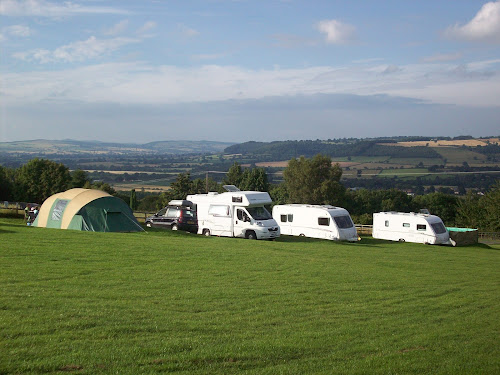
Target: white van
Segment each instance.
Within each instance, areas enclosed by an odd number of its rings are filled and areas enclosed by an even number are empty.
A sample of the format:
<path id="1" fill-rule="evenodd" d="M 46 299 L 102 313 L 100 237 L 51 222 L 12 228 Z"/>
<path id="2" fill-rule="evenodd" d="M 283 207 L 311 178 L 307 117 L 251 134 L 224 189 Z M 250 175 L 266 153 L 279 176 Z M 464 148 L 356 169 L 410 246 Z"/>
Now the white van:
<path id="1" fill-rule="evenodd" d="M 217 236 L 236 237 L 241 237 L 249 239 L 274 239 L 280 237 L 280 228 L 269 212 L 264 206 L 273 203 L 267 192 L 245 191 L 241 191 L 232 185 L 224 187 L 230 191 L 222 193 L 212 192 L 205 194 L 188 195 L 186 199 L 195 204 L 198 221 L 198 233 L 208 236 L 213 235 Z"/>
<path id="2" fill-rule="evenodd" d="M 409 242 L 429 244 L 451 244 L 448 231 L 440 218 L 434 215 L 419 213 L 385 212 L 373 213 L 373 238 L 404 242 Z"/>
<path id="3" fill-rule="evenodd" d="M 277 205 L 273 207 L 273 217 L 279 224 L 282 234 L 286 235 L 303 236 L 322 239 L 355 241 L 359 240 L 356 229 L 350 216 L 348 211 L 343 208 L 327 205 L 287 204 L 289 205 Z"/>

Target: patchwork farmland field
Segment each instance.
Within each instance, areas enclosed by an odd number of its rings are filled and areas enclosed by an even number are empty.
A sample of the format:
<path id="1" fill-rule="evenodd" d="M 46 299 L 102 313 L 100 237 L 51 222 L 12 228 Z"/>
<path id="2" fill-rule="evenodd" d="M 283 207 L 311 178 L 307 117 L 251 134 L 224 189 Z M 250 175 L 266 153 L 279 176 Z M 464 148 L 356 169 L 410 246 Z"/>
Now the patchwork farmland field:
<path id="1" fill-rule="evenodd" d="M 273 242 L 197 236 L 191 234 L 153 230 L 146 233 L 90 233 L 26 227 L 20 220 L 0 218 L 0 259 L 2 291 L 0 295 L 0 373 L 20 373 L 27 374 L 73 372 L 80 374 L 116 373 L 123 374 L 174 372 L 181 374 L 293 374 L 332 373 L 495 374 L 500 370 L 500 348 L 498 344 L 500 297 L 500 245 L 481 245 L 459 248 L 393 243 L 365 238 L 354 244 L 285 237 Z"/>

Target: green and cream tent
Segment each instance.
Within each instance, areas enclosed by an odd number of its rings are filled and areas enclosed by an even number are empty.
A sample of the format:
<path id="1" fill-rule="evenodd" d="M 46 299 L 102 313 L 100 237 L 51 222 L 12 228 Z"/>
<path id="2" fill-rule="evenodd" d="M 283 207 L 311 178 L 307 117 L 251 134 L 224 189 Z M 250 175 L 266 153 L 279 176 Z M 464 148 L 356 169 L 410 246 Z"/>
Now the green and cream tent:
<path id="1" fill-rule="evenodd" d="M 121 232 L 142 231 L 143 229 L 137 221 L 128 205 L 122 200 L 102 191 L 93 189 L 74 188 L 51 196 L 42 205 L 38 215 L 33 224 L 33 226 L 41 227 L 101 232 Z"/>

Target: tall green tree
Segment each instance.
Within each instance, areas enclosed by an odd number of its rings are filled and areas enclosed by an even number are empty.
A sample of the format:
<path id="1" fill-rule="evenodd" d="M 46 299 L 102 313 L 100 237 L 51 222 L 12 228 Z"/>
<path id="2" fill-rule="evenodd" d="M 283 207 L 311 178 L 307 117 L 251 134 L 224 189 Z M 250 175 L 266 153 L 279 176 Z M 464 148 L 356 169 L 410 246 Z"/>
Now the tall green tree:
<path id="1" fill-rule="evenodd" d="M 130 200 L 129 205 L 132 210 L 136 210 L 137 208 L 137 200 L 136 193 L 135 189 L 132 189 L 131 192 L 130 196 Z"/>
<path id="2" fill-rule="evenodd" d="M 73 188 L 83 188 L 88 181 L 89 183 L 88 173 L 80 169 L 77 169 L 71 172 L 71 178 L 70 187 Z"/>
<path id="3" fill-rule="evenodd" d="M 414 197 L 414 202 L 416 209 L 420 209 L 427 208 L 431 213 L 440 217 L 446 225 L 454 225 L 457 212 L 458 200 L 456 196 L 439 192 L 434 192 L 426 195 L 418 196 Z"/>
<path id="4" fill-rule="evenodd" d="M 289 196 L 289 203 L 328 204 L 333 204 L 338 205 L 343 202 L 345 191 L 345 187 L 339 182 L 343 172 L 338 163 L 332 166 L 332 161 L 330 157 L 318 154 L 311 159 L 307 159 L 302 156 L 298 159 L 291 159 L 287 167 L 284 171 L 284 177 Z"/>
<path id="5" fill-rule="evenodd" d="M 484 207 L 485 213 L 485 230 L 495 232 L 500 232 L 500 181 L 497 182 L 491 189 L 482 199 L 482 207 Z"/>
<path id="6" fill-rule="evenodd" d="M 243 177 L 243 170 L 241 166 L 241 165 L 236 162 L 235 161 L 231 167 L 230 167 L 226 176 L 223 180 L 223 184 L 226 185 L 234 185 L 242 190 L 244 190 L 240 187 Z"/>
<path id="7" fill-rule="evenodd" d="M 16 200 L 41 203 L 50 196 L 54 194 L 68 189 L 71 178 L 70 173 L 68 168 L 62 164 L 48 160 L 35 158 L 31 160 L 17 170 L 15 178 L 16 192 Z"/>
<path id="8" fill-rule="evenodd" d="M 171 199 L 185 199 L 187 195 L 191 194 L 192 188 L 192 182 L 190 178 L 190 172 L 180 173 L 177 177 L 175 181 L 171 183 L 169 193 Z"/>
<path id="9" fill-rule="evenodd" d="M 240 185 L 240 190 L 253 191 L 269 191 L 269 184 L 266 172 L 264 168 L 253 168 L 251 169 L 249 168 L 244 170 Z"/>
<path id="10" fill-rule="evenodd" d="M 12 184 L 13 171 L 12 171 L 7 168 L 0 166 L 0 200 L 12 200 L 13 198 L 13 182 Z"/>

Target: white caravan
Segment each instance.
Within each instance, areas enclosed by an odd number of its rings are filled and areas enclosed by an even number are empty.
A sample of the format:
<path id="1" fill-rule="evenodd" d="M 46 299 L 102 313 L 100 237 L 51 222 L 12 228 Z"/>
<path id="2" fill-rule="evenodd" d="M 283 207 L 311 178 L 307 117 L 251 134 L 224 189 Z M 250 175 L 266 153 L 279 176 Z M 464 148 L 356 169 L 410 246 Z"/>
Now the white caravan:
<path id="1" fill-rule="evenodd" d="M 415 243 L 434 244 L 451 244 L 448 231 L 439 217 L 434 215 L 419 213 L 385 212 L 373 213 L 373 238 L 404 242 L 406 241 Z"/>
<path id="2" fill-rule="evenodd" d="M 245 191 L 240 191 L 235 187 L 230 185 L 224 187 L 230 191 L 222 193 L 210 192 L 207 194 L 202 194 L 188 195 L 186 199 L 194 203 L 196 207 L 198 222 L 198 233 L 208 236 L 213 235 L 231 237 L 241 237 L 251 239 L 274 239 L 280 237 L 280 229 L 278 225 L 264 206 L 273 203 L 267 192 Z"/>
<path id="3" fill-rule="evenodd" d="M 281 233 L 285 235 L 302 236 L 324 239 L 337 240 L 358 241 L 359 239 L 357 232 L 348 211 L 342 208 L 327 205 L 287 204 L 289 205 L 277 205 L 273 207 L 273 218 L 280 224 Z"/>

